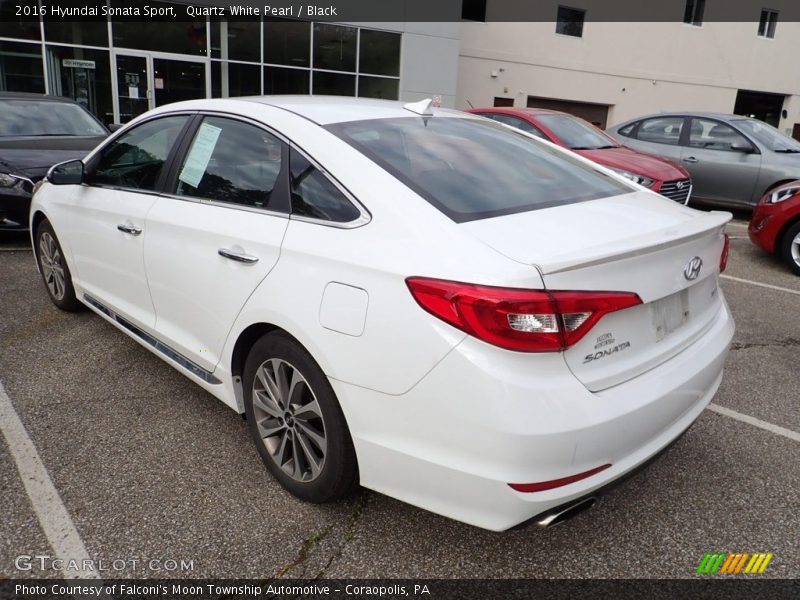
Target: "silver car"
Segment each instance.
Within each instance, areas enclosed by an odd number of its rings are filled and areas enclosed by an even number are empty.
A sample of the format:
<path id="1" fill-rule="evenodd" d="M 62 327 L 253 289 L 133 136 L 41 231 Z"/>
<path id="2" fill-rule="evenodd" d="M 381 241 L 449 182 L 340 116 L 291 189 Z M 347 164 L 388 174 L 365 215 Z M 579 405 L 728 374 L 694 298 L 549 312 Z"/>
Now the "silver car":
<path id="1" fill-rule="evenodd" d="M 764 122 L 748 117 L 708 113 L 663 113 L 637 118 L 609 128 L 608 132 L 626 146 L 680 162 L 690 173 L 693 181 L 693 201 L 739 209 L 752 210 L 762 195 L 776 186 L 800 178 L 800 143 Z"/>

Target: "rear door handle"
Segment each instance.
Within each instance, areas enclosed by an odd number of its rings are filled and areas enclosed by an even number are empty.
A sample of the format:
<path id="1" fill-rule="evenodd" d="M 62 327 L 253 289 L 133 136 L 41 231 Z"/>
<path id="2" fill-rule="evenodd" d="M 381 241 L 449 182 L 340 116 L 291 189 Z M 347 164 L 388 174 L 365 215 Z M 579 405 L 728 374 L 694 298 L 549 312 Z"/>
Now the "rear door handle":
<path id="1" fill-rule="evenodd" d="M 217 253 L 221 256 L 237 262 L 248 264 L 253 264 L 259 261 L 258 257 L 246 254 L 246 253 L 234 251 L 226 248 L 220 248 Z"/>
<path id="2" fill-rule="evenodd" d="M 700 161 L 695 157 L 691 156 L 683 159 L 683 162 L 690 163 L 696 163 Z"/>
<path id="3" fill-rule="evenodd" d="M 117 224 L 117 229 L 122 232 L 127 233 L 131 235 L 137 236 L 142 233 L 142 229 L 133 225 L 129 224 Z"/>

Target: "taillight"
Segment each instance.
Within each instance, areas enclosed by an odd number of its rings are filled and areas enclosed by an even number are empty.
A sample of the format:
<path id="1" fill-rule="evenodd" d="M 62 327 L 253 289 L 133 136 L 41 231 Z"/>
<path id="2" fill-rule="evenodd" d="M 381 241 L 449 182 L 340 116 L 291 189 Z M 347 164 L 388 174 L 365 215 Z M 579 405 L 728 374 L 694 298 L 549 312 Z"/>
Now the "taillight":
<path id="1" fill-rule="evenodd" d="M 486 342 L 506 349 L 525 352 L 561 351 L 577 343 L 606 314 L 641 304 L 638 294 L 625 292 L 565 291 L 552 291 L 494 287 L 411 276 L 406 281 L 413 296 L 423 309 L 453 326 Z"/>
<path id="2" fill-rule="evenodd" d="M 720 272 L 724 272 L 727 266 L 728 258 L 729 257 L 730 239 L 728 234 L 724 232 L 724 243 L 723 248 L 720 259 Z"/>

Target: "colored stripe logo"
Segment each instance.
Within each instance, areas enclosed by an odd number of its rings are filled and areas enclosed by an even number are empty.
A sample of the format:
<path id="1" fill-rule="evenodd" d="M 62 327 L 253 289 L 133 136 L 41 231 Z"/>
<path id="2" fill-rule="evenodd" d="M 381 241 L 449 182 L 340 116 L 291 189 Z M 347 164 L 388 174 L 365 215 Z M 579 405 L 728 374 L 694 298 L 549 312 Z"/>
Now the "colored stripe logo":
<path id="1" fill-rule="evenodd" d="M 718 552 L 716 553 L 706 553 L 697 568 L 696 573 L 701 574 L 763 574 L 774 555 L 770 553 L 728 553 Z"/>

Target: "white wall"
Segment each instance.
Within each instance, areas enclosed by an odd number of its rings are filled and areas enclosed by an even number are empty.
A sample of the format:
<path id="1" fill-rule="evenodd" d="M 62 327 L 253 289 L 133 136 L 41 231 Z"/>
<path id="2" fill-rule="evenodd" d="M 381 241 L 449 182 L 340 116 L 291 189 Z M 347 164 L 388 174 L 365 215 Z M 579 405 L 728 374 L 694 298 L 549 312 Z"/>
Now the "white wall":
<path id="1" fill-rule="evenodd" d="M 775 39 L 757 37 L 757 22 L 709 23 L 697 28 L 680 22 L 644 23 L 584 23 L 583 38 L 557 35 L 554 22 L 531 23 L 463 23 L 456 107 L 491 105 L 494 96 L 513 97 L 517 106 L 525 106 L 528 95 L 609 104 L 609 125 L 643 114 L 669 110 L 694 110 L 732 112 L 738 88 L 793 96 L 783 105 L 790 115 L 780 123 L 783 129 L 800 120 L 800 78 L 798 74 L 797 58 L 800 47 L 800 22 L 778 22 Z"/>

